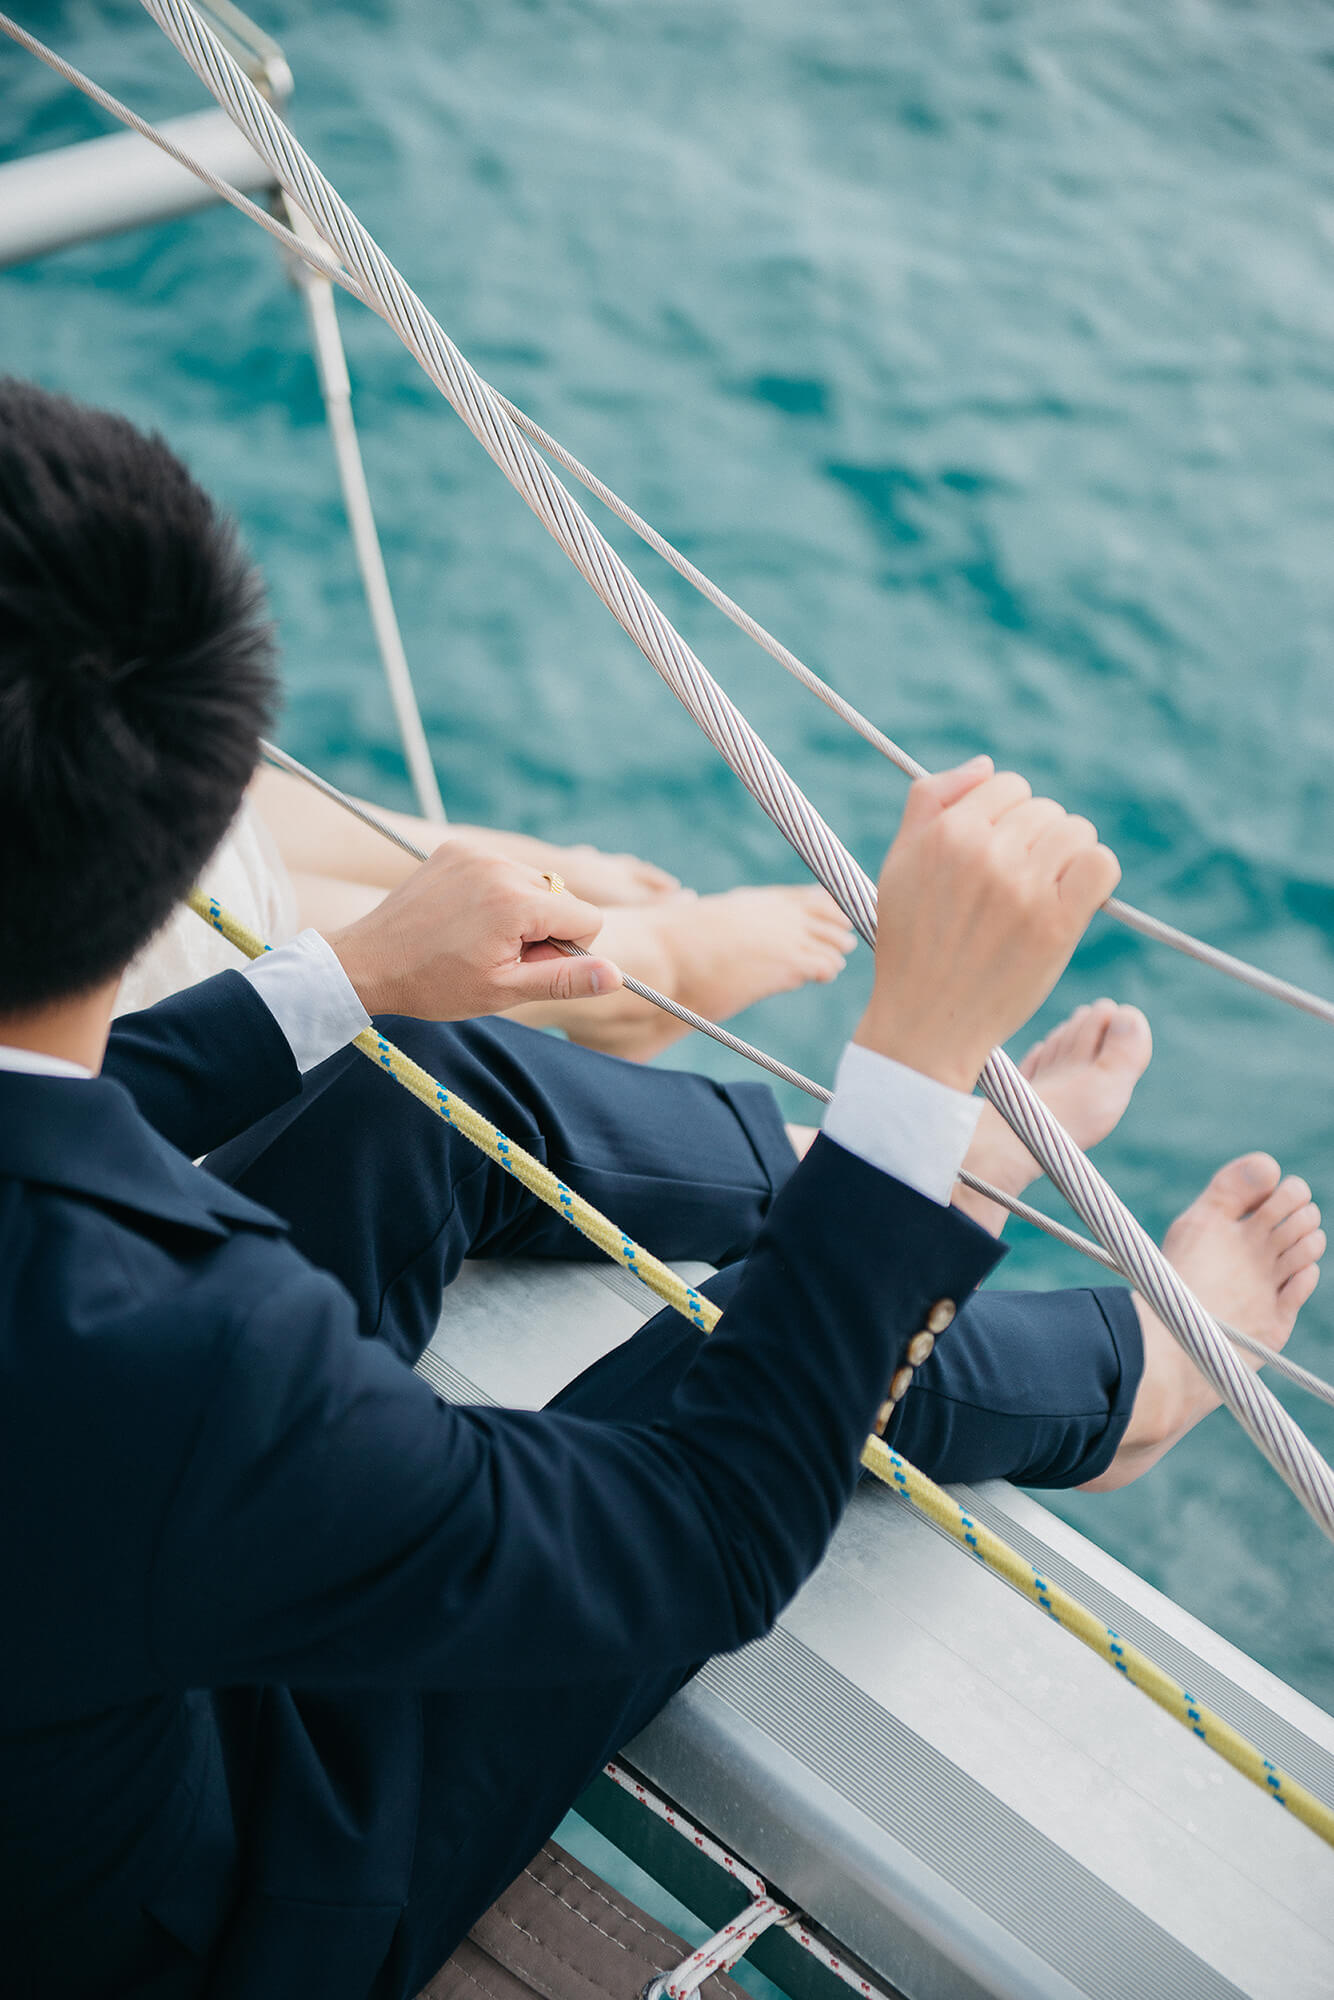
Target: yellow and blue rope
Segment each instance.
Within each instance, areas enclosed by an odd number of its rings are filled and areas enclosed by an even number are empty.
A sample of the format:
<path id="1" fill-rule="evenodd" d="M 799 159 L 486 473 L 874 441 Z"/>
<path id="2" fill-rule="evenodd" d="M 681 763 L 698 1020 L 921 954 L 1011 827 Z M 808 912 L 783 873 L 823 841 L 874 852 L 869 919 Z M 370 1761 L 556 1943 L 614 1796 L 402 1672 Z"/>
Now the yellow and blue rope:
<path id="1" fill-rule="evenodd" d="M 862 1465 L 1027 1598 L 1330 1845 L 1334 1847 L 1334 1809 L 1268 1759 L 1244 1736 L 967 1512 L 941 1488 L 876 1436 L 870 1435 L 862 1452 Z M 356 1037 L 356 1046 L 429 1109 L 456 1129 L 704 1334 L 713 1331 L 722 1310 L 624 1232 L 526 1150 L 370 1026 Z M 270 948 L 214 899 L 195 888 L 188 899 L 194 911 L 249 958 L 259 957 Z"/>

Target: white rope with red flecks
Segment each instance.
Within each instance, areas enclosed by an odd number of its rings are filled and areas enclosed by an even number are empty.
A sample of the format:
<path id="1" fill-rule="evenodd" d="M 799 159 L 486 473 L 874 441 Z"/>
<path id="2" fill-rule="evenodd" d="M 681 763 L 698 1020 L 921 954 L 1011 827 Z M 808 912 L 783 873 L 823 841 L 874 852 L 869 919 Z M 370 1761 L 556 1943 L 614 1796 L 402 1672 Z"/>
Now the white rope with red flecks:
<path id="1" fill-rule="evenodd" d="M 643 2000 L 687 2000 L 710 1975 L 733 1966 L 759 1935 L 772 1926 L 782 1927 L 793 1940 L 864 2000 L 888 2000 L 888 1996 L 820 1938 L 804 1915 L 773 1898 L 764 1880 L 617 1760 L 606 1762 L 602 1773 L 745 1887 L 753 1898 L 749 1905 L 670 1974 L 664 1974 L 645 1989 Z"/>
<path id="2" fill-rule="evenodd" d="M 731 1970 L 766 1930 L 775 1925 L 786 1927 L 794 1921 L 788 1908 L 768 1896 L 756 1900 L 687 1958 L 673 1972 L 662 1974 L 645 1987 L 641 2000 L 689 2000 L 712 1975 Z"/>

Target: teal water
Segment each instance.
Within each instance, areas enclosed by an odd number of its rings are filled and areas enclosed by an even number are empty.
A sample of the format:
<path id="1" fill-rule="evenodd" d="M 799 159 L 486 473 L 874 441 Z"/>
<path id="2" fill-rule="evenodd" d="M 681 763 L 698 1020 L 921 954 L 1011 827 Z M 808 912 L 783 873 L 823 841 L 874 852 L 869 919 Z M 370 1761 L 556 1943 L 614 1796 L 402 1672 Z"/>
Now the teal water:
<path id="1" fill-rule="evenodd" d="M 1334 16 L 1324 4 L 1047 0 L 887 7 L 875 0 L 639 0 L 386 0 L 353 6 L 276 0 L 259 10 L 292 59 L 298 132 L 474 361 L 869 714 L 930 764 L 986 748 L 1095 820 L 1122 855 L 1129 898 L 1297 981 L 1334 994 L 1334 817 L 1330 802 L 1334 363 Z M 455 815 L 641 849 L 705 889 L 798 873 L 777 836 L 386 330 L 349 306 L 344 316 L 371 483 L 445 794 Z M 288 662 L 284 742 L 341 782 L 399 804 L 409 798 L 350 558 L 298 303 L 258 231 L 224 213 L 61 255 L 0 279 L 0 364 L 161 426 L 238 514 L 271 579 Z M 1101 1161 L 1136 1210 L 1159 1231 L 1225 1156 L 1265 1146 L 1333 1203 L 1329 1031 L 1101 924 L 1043 1017 L 1106 990 L 1145 1006 L 1158 1039 L 1155 1065 Z M 1058 1502 L 1084 1531 L 1331 1709 L 1331 1553 L 1227 1417 L 1217 1416 L 1125 1495 Z M 877 864 L 903 798 L 902 781 L 644 553 L 638 570 L 868 868 Z M 133 0 L 27 0 L 23 19 L 150 116 L 194 108 L 202 94 Z M 755 1008 L 741 1030 L 825 1078 L 867 990 L 865 952 L 837 986 Z M 8 45 L 0 53 L 0 143 L 25 152 L 104 130 L 100 116 Z M 1081 1262 L 1018 1231 L 1006 1283 L 1083 1283 Z M 1291 1351 L 1334 1371 L 1334 1289 L 1307 1308 Z M 1332 1413 L 1293 1403 L 1323 1449 L 1334 1452 Z M 691 1045 L 678 1059 L 718 1070 L 728 1060 Z"/>

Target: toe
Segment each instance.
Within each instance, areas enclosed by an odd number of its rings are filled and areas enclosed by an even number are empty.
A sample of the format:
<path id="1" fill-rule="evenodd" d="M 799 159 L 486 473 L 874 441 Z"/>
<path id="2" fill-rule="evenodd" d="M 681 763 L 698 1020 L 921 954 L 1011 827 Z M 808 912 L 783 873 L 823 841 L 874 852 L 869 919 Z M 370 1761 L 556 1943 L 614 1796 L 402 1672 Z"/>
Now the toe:
<path id="1" fill-rule="evenodd" d="M 1057 1061 L 1066 1059 L 1075 1052 L 1086 1032 L 1093 1010 L 1086 1002 L 1075 1008 L 1071 1013 L 1047 1038 L 1047 1046 L 1050 1057 Z"/>
<path id="2" fill-rule="evenodd" d="M 845 969 L 845 959 L 836 952 L 820 953 L 816 963 L 817 968 L 810 976 L 819 983 L 829 983 Z"/>
<path id="3" fill-rule="evenodd" d="M 1271 1248 L 1277 1256 L 1305 1237 L 1321 1227 L 1321 1212 L 1313 1201 L 1308 1201 L 1274 1224 L 1270 1238 Z M 1267 1202 L 1259 1213 L 1262 1217 L 1271 1205 Z"/>
<path id="4" fill-rule="evenodd" d="M 1229 1217 L 1236 1219 L 1250 1214 L 1271 1195 L 1281 1179 L 1281 1169 L 1277 1161 L 1267 1154 L 1257 1152 L 1240 1157 L 1226 1164 L 1214 1174 L 1199 1198 L 1218 1207 Z"/>
<path id="5" fill-rule="evenodd" d="M 1317 1266 L 1326 1249 L 1326 1237 L 1323 1230 L 1317 1229 L 1301 1239 L 1277 1258 L 1275 1268 L 1276 1276 L 1280 1287 L 1309 1266 Z"/>
<path id="6" fill-rule="evenodd" d="M 636 871 L 638 882 L 648 896 L 656 898 L 674 895 L 682 889 L 679 879 L 651 864 L 640 863 Z"/>
<path id="7" fill-rule="evenodd" d="M 1031 1080 L 1064 1060 L 1068 1055 L 1080 1025 L 1090 1010 L 1086 1004 L 1077 1008 L 1028 1051 L 1020 1066 L 1023 1074 Z"/>
<path id="8" fill-rule="evenodd" d="M 1298 1176 L 1286 1176 L 1255 1212 L 1255 1221 L 1268 1228 L 1278 1227 L 1304 1207 L 1311 1204 L 1311 1188 Z"/>
<path id="9" fill-rule="evenodd" d="M 1137 1078 L 1146 1068 L 1152 1056 L 1152 1036 L 1148 1020 L 1141 1010 L 1134 1006 L 1109 1002 L 1096 1059 L 1105 1067 L 1127 1071 Z"/>
<path id="10" fill-rule="evenodd" d="M 1117 1011 L 1116 1003 L 1108 998 L 1101 998 L 1091 1005 L 1077 1010 L 1069 1024 L 1071 1031 L 1069 1054 L 1076 1060 L 1087 1062 L 1094 1060 L 1099 1054 L 1110 1023 Z"/>
<path id="11" fill-rule="evenodd" d="M 1314 1292 L 1319 1281 L 1320 1269 L 1318 1262 L 1305 1265 L 1280 1285 L 1277 1294 L 1279 1304 L 1295 1317 Z"/>
<path id="12" fill-rule="evenodd" d="M 1044 1065 L 1047 1058 L 1048 1038 L 1044 1038 L 1032 1046 L 1025 1054 L 1020 1064 L 1021 1073 L 1031 1081 Z"/>
<path id="13" fill-rule="evenodd" d="M 816 890 L 812 898 L 804 901 L 797 913 L 797 920 L 812 938 L 844 955 L 850 952 L 858 940 L 842 910 L 821 890 Z M 801 892 L 804 898 L 809 892 Z"/>

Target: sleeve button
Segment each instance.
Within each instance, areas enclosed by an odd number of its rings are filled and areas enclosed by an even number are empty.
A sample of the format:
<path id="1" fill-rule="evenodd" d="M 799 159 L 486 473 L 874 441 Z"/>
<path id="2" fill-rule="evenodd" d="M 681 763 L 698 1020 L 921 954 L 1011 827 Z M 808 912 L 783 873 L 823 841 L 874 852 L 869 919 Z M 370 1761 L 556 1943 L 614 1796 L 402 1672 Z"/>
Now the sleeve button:
<path id="1" fill-rule="evenodd" d="M 924 1362 L 932 1353 L 935 1343 L 934 1334 L 922 1330 L 912 1338 L 906 1350 L 906 1360 L 915 1367 Z"/>
<path id="2" fill-rule="evenodd" d="M 893 1402 L 897 1403 L 906 1393 L 911 1384 L 914 1370 L 909 1366 L 904 1366 L 899 1368 L 892 1379 L 890 1386 L 890 1397 Z"/>
<path id="3" fill-rule="evenodd" d="M 877 1413 L 874 1425 L 874 1429 L 879 1436 L 883 1437 L 895 1406 L 894 1400 L 891 1398 L 883 1403 Z"/>
<path id="4" fill-rule="evenodd" d="M 949 1327 L 956 1315 L 956 1306 L 954 1301 L 947 1298 L 939 1299 L 930 1309 L 925 1320 L 926 1329 L 933 1334 L 939 1334 Z"/>

